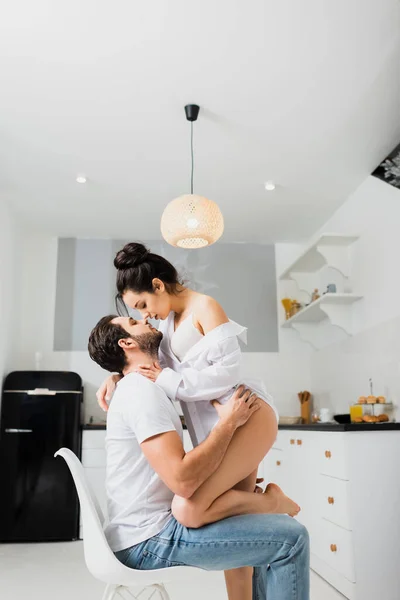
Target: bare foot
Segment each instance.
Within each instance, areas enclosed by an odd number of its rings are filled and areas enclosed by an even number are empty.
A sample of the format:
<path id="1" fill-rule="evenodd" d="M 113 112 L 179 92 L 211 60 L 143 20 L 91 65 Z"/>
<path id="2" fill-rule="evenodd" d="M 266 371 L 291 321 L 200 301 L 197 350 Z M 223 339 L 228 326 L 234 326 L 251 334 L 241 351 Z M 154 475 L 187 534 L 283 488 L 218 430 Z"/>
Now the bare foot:
<path id="1" fill-rule="evenodd" d="M 264 493 L 268 495 L 269 499 L 276 508 L 272 511 L 270 510 L 267 512 L 272 512 L 276 514 L 287 514 L 293 517 L 297 515 L 300 511 L 300 508 L 297 503 L 296 503 L 287 496 L 284 493 L 280 487 L 273 483 L 268 484 Z"/>

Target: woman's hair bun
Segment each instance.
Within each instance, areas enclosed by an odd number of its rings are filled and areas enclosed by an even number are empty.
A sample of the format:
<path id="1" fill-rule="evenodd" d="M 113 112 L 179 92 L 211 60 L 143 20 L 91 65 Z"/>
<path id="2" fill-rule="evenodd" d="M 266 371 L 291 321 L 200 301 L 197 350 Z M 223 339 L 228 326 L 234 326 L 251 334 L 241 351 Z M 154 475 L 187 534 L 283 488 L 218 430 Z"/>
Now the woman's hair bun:
<path id="1" fill-rule="evenodd" d="M 145 262 L 150 253 L 150 252 L 143 244 L 137 243 L 132 242 L 125 245 L 122 250 L 117 253 L 114 262 L 114 266 L 118 269 L 128 269 L 137 267 L 141 264 Z"/>

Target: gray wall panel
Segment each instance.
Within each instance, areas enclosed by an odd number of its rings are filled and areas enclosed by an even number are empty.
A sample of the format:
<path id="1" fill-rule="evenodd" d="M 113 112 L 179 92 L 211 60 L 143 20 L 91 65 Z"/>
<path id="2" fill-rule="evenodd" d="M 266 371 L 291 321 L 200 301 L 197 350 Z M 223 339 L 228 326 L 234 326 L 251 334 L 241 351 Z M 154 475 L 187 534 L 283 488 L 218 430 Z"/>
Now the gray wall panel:
<path id="1" fill-rule="evenodd" d="M 68 351 L 74 349 L 72 324 L 74 319 L 73 315 L 74 301 L 75 269 L 75 256 L 77 240 L 72 238 L 59 238 L 58 243 L 57 266 L 56 301 L 55 310 L 54 343 L 54 351 Z"/>
<path id="2" fill-rule="evenodd" d="M 273 245 L 247 244 L 217 244 L 207 248 L 189 251 L 172 247 L 160 241 L 146 242 L 153 252 L 163 255 L 174 264 L 187 285 L 216 298 L 224 308 L 230 318 L 248 327 L 248 344 L 243 351 L 258 352 L 278 352 L 278 341 L 275 262 L 275 250 Z M 115 312 L 115 272 L 113 261 L 115 254 L 125 244 L 127 240 L 76 240 L 75 261 L 70 260 L 71 247 L 60 238 L 59 245 L 59 266 L 57 277 L 57 311 L 62 311 L 66 317 L 59 333 L 59 321 L 56 322 L 55 349 L 72 350 L 86 350 L 89 331 L 101 316 Z M 60 294 L 73 281 L 72 307 L 65 304 L 71 301 L 71 294 Z M 56 347 L 56 340 L 63 340 L 62 347 Z M 73 269 L 73 274 L 65 272 L 67 268 Z M 66 252 L 67 258 L 61 257 Z"/>

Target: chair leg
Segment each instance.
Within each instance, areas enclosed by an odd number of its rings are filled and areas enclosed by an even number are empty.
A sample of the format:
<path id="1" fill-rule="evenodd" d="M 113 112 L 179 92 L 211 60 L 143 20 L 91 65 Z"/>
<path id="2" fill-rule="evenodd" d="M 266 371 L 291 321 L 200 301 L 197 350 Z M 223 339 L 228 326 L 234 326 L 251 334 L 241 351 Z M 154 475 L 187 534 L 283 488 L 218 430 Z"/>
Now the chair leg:
<path id="1" fill-rule="evenodd" d="M 118 586 L 114 584 L 108 584 L 105 589 L 102 598 L 102 600 L 113 600 L 115 594 L 117 589 L 120 586 Z"/>
<path id="2" fill-rule="evenodd" d="M 165 584 L 156 584 L 152 587 L 156 588 L 159 593 L 161 600 L 170 600 L 170 597 L 164 585 Z"/>

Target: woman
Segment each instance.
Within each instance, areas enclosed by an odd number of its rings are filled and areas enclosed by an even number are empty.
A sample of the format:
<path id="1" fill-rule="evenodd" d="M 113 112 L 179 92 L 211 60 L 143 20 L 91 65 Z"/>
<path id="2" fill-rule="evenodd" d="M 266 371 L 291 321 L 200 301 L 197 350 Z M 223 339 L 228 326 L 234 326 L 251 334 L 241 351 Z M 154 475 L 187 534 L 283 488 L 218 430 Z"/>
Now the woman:
<path id="1" fill-rule="evenodd" d="M 161 386 L 171 399 L 180 401 L 194 446 L 205 439 L 224 410 L 224 404 L 232 394 L 232 389 L 241 382 L 240 371 L 241 354 L 238 339 L 245 334 L 246 329 L 229 320 L 216 300 L 185 287 L 179 280 L 176 269 L 164 258 L 151 252 L 142 244 L 130 243 L 117 253 L 114 264 L 117 269 L 117 288 L 119 297 L 125 305 L 140 312 L 143 317 L 160 320 L 160 330 L 164 333 L 160 348 L 160 364 L 156 363 L 151 367 L 142 366 L 139 372 Z M 265 401 L 243 427 L 238 429 L 219 468 L 189 500 L 175 497 L 172 508 L 175 518 L 188 527 L 196 527 L 233 515 L 229 508 L 222 505 L 218 498 L 225 492 L 233 488 L 248 491 L 255 489 L 258 466 L 275 441 L 277 432 L 277 415 L 270 397 L 259 383 L 245 382 Z M 246 600 L 251 598 L 251 568 L 246 567 L 225 573 L 230 600 Z M 293 517 L 300 509 L 273 484 L 267 487 L 266 493 L 271 495 L 271 512 L 289 513 Z M 117 378 L 113 375 L 100 388 L 97 395 L 101 407 L 106 407 L 104 398 L 111 395 Z"/>

